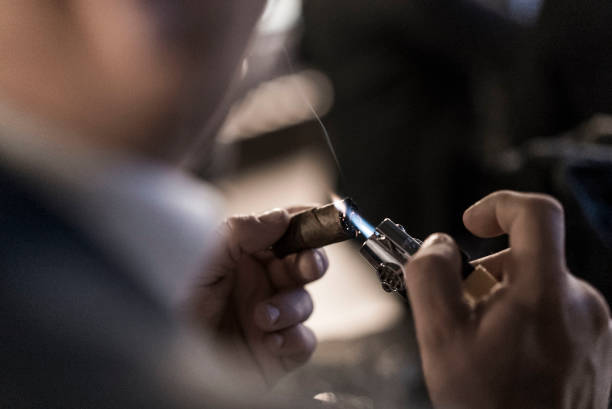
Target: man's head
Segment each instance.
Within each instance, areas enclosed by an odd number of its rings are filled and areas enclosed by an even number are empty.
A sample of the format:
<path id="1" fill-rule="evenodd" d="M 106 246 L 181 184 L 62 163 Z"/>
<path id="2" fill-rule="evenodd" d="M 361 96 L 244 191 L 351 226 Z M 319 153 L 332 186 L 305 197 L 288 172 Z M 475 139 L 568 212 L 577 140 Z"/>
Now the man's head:
<path id="1" fill-rule="evenodd" d="M 219 119 L 218 110 L 243 54 L 252 30 L 262 10 L 265 0 L 26 0 L 0 0 L 0 98 L 20 109 L 74 132 L 78 142 L 130 150 L 163 156 L 179 153 L 177 147 L 189 145 L 184 135 L 197 133 L 198 125 Z"/>

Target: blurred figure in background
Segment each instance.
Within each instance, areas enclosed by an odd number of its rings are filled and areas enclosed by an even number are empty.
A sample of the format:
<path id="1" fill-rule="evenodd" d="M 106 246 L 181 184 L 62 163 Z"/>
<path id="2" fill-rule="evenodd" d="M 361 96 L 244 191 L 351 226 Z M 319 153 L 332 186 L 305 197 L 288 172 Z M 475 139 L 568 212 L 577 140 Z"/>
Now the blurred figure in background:
<path id="1" fill-rule="evenodd" d="M 0 245 L 1 297 L 1 400 L 6 407 L 117 407 L 128 408 L 249 407 L 301 407 L 306 404 L 275 393 L 272 402 L 265 402 L 267 388 L 308 359 L 316 345 L 315 335 L 302 324 L 312 312 L 312 301 L 302 286 L 322 276 L 329 262 L 321 249 L 277 259 L 268 248 L 286 231 L 290 215 L 301 208 L 274 210 L 263 214 L 230 218 L 217 230 L 218 195 L 177 166 L 189 154 L 211 152 L 210 143 L 228 108 L 226 97 L 264 3 L 251 0 L 116 0 L 101 2 L 78 0 L 48 1 L 0 2 L 0 89 L 2 98 L 0 140 Z M 604 407 L 609 396 L 611 341 L 608 306 L 592 287 L 574 278 L 565 267 L 563 214 L 559 204 L 545 196 L 501 192 L 489 196 L 466 212 L 463 222 L 481 238 L 509 234 L 511 248 L 481 261 L 503 282 L 489 298 L 474 308 L 462 298 L 457 246 L 447 235 L 433 235 L 406 268 L 406 283 L 412 304 L 426 381 L 432 401 L 440 408 L 521 407 Z"/>
<path id="2" fill-rule="evenodd" d="M 316 343 L 313 333 L 301 324 L 312 312 L 312 302 L 302 285 L 320 277 L 327 267 L 325 253 L 312 250 L 280 261 L 265 250 L 285 232 L 289 217 L 286 210 L 229 219 L 219 232 L 217 228 L 221 199 L 215 191 L 178 169 L 179 162 L 196 149 L 195 138 L 203 137 L 202 152 L 209 152 L 210 143 L 228 108 L 225 98 L 264 5 L 264 1 L 193 1 L 139 0 L 102 2 L 68 1 L 2 1 L 0 20 L 0 192 L 0 254 L 2 321 L 0 393 L 3 407 L 122 407 L 175 408 L 225 405 L 220 401 L 241 400 L 255 407 L 250 393 L 263 393 L 283 375 L 308 359 Z"/>

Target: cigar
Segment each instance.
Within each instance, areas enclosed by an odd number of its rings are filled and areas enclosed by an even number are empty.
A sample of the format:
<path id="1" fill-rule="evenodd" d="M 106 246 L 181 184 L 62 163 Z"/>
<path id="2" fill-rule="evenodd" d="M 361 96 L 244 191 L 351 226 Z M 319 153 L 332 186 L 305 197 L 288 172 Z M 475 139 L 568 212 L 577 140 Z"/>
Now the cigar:
<path id="1" fill-rule="evenodd" d="M 350 198 L 345 199 L 319 207 L 306 210 L 296 214 L 291 218 L 288 229 L 282 237 L 273 245 L 272 249 L 276 256 L 281 258 L 304 250 L 318 248 L 355 238 L 360 234 L 347 219 L 347 213 L 353 211 L 356 207 Z"/>

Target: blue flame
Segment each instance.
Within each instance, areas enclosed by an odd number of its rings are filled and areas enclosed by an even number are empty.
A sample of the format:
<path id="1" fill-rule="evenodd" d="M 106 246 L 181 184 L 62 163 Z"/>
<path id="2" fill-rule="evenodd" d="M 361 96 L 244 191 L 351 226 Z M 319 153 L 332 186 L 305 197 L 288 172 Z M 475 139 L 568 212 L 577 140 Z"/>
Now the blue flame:
<path id="1" fill-rule="evenodd" d="M 375 228 L 358 214 L 355 210 L 351 209 L 347 209 L 346 217 L 352 226 L 363 235 L 366 239 L 371 237 L 375 232 Z"/>

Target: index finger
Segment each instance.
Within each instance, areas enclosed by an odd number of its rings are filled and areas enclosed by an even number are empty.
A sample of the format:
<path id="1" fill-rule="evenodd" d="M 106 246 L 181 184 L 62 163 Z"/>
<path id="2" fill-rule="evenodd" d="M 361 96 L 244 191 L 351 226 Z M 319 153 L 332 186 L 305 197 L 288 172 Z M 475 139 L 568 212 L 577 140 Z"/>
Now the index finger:
<path id="1" fill-rule="evenodd" d="M 559 202 L 547 195 L 506 191 L 499 191 L 486 197 L 468 209 L 464 214 L 464 224 L 471 232 L 481 237 L 494 237 L 503 234 L 508 234 L 513 259 L 519 262 L 521 266 L 531 266 L 542 273 L 563 271 L 565 266 L 564 235 L 564 222 L 563 209 Z"/>

